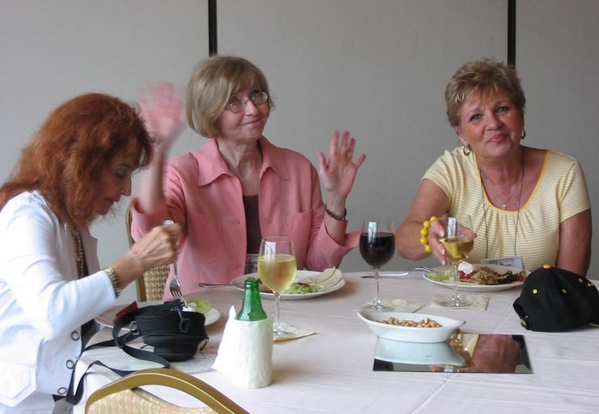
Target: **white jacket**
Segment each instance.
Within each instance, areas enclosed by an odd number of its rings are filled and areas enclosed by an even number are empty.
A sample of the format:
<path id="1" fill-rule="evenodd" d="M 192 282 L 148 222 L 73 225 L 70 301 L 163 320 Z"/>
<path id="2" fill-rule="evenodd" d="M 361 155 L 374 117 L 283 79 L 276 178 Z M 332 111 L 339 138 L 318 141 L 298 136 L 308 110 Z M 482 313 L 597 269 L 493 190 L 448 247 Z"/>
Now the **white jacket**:
<path id="1" fill-rule="evenodd" d="M 97 240 L 93 238 L 87 228 L 81 230 L 86 260 L 90 276 L 78 280 L 75 247 L 66 225 L 60 222 L 39 192 L 24 192 L 10 200 L 0 212 L 0 413 L 9 412 L 30 413 L 39 412 L 51 413 L 54 405 L 52 394 L 65 395 L 68 387 L 72 371 L 82 348 L 81 325 L 114 306 L 117 300 L 109 277 L 99 269 L 97 254 Z"/>

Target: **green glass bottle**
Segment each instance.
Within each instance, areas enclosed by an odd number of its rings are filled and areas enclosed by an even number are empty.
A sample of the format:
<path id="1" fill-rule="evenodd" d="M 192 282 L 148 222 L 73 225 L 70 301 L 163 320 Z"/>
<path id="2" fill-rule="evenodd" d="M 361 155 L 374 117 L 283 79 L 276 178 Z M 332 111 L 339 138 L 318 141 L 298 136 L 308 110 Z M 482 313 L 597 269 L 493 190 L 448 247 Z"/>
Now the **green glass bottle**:
<path id="1" fill-rule="evenodd" d="M 259 288 L 257 279 L 249 277 L 251 278 L 246 279 L 245 284 L 244 297 L 242 307 L 238 314 L 236 315 L 236 319 L 242 321 L 257 321 L 266 319 L 267 315 L 262 306 Z"/>

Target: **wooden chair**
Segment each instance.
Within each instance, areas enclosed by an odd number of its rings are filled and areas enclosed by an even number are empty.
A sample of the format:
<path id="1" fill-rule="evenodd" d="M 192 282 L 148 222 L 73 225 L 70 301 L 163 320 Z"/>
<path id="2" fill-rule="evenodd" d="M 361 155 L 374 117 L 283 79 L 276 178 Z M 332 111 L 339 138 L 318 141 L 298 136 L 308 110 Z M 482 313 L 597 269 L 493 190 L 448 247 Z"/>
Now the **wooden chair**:
<path id="1" fill-rule="evenodd" d="M 247 414 L 248 412 L 229 398 L 208 384 L 188 374 L 168 368 L 153 368 L 139 371 L 117 380 L 99 389 L 92 393 L 86 403 L 85 414 L 144 414 L 148 413 L 157 414 L 205 414 L 209 413 L 228 414 Z M 148 392 L 138 388 L 147 385 L 159 385 L 182 391 L 196 398 L 207 406 L 202 408 L 184 408 L 168 402 Z"/>
<path id="2" fill-rule="evenodd" d="M 161 265 L 146 271 L 142 277 L 136 280 L 137 298 L 139 302 L 154 301 L 161 301 L 162 299 L 166 283 L 170 270 L 170 265 Z M 127 209 L 126 218 L 126 223 L 129 245 L 132 246 L 135 242 L 131 235 L 131 223 L 132 219 L 131 214 L 131 206 L 129 205 Z"/>

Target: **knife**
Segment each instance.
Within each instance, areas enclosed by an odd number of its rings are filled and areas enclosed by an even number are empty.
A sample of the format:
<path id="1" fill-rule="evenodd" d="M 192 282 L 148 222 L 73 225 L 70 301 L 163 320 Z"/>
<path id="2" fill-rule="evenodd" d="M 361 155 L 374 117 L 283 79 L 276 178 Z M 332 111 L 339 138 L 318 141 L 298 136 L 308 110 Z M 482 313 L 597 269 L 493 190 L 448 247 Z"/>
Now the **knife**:
<path id="1" fill-rule="evenodd" d="M 379 278 L 397 278 L 401 277 L 406 276 L 410 273 L 409 271 L 406 271 L 402 272 L 379 272 Z M 365 275 L 361 276 L 361 278 L 375 278 L 374 273 L 370 273 Z"/>

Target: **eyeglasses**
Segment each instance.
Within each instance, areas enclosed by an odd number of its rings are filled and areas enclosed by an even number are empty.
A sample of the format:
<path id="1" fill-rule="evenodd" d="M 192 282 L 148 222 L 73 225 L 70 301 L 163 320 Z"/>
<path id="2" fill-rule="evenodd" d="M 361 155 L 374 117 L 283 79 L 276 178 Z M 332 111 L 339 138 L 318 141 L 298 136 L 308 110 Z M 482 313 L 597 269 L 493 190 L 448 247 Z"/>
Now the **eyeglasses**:
<path id="1" fill-rule="evenodd" d="M 269 98 L 267 93 L 262 91 L 254 91 L 249 95 L 248 99 L 239 99 L 233 96 L 224 108 L 234 113 L 241 113 L 246 109 L 248 101 L 252 102 L 254 106 L 259 106 L 267 103 Z"/>

